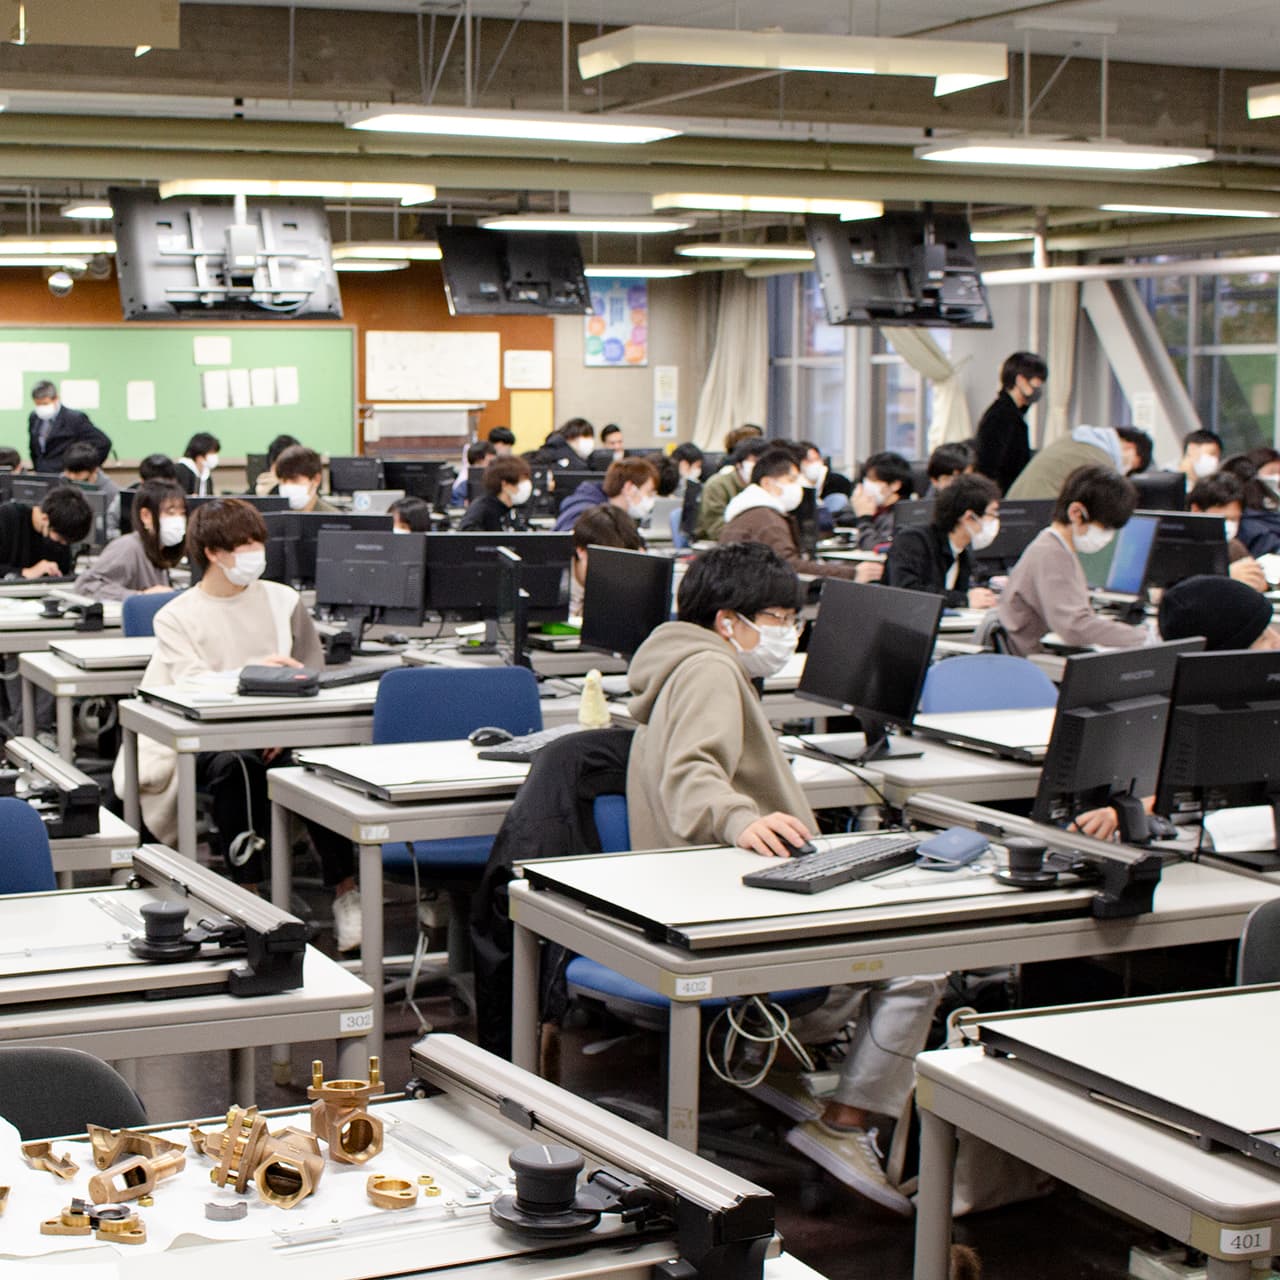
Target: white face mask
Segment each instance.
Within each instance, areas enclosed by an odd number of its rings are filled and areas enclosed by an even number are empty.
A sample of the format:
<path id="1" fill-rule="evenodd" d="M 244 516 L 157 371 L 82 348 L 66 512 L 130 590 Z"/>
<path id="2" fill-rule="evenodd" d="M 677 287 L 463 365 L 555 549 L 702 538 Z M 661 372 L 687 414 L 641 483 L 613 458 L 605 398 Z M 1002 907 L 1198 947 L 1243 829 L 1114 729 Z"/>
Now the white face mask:
<path id="1" fill-rule="evenodd" d="M 220 459 L 218 453 L 211 453 L 204 456 L 203 469 L 206 474 L 210 473 L 218 466 Z"/>
<path id="2" fill-rule="evenodd" d="M 396 525 L 392 529 L 393 534 L 408 534 L 413 531 L 409 528 Z"/>
<path id="3" fill-rule="evenodd" d="M 702 470 L 700 466 L 691 468 L 687 473 L 685 477 L 688 482 L 693 483 L 697 483 L 701 481 L 702 475 Z"/>
<path id="4" fill-rule="evenodd" d="M 756 647 L 750 650 L 743 650 L 733 635 L 732 625 L 726 621 L 724 634 L 735 650 L 746 675 L 752 679 L 766 679 L 782 670 L 795 654 L 800 634 L 798 627 L 774 626 L 759 627 L 749 619 L 739 615 L 740 621 L 757 633 L 759 639 Z"/>
<path id="5" fill-rule="evenodd" d="M 309 503 L 311 496 L 310 485 L 304 482 L 300 483 L 281 483 L 278 487 L 279 495 L 286 498 L 290 509 L 296 511 L 303 510 Z"/>
<path id="6" fill-rule="evenodd" d="M 164 515 L 160 516 L 158 536 L 161 546 L 167 548 L 179 545 L 185 539 L 187 522 L 184 515 Z"/>
<path id="7" fill-rule="evenodd" d="M 592 452 L 594 448 L 594 441 L 592 437 L 586 436 L 580 436 L 573 439 L 569 442 L 572 449 L 580 458 L 585 460 Z"/>
<path id="8" fill-rule="evenodd" d="M 976 533 L 971 535 L 970 546 L 974 551 L 980 551 L 990 546 L 998 535 L 1000 527 L 999 517 L 983 517 L 980 530 Z"/>
<path id="9" fill-rule="evenodd" d="M 883 506 L 885 495 L 885 487 L 880 481 L 864 479 L 861 484 L 862 491 L 865 496 L 876 503 L 877 509 Z"/>
<path id="10" fill-rule="evenodd" d="M 1106 548 L 1114 538 L 1116 531 L 1091 524 L 1078 532 L 1073 531 L 1072 537 L 1076 551 L 1081 554 L 1094 554 Z"/>
<path id="11" fill-rule="evenodd" d="M 34 414 L 41 420 L 46 421 L 50 420 L 56 416 L 60 407 L 58 402 L 42 404 L 36 404 L 34 407 Z"/>
<path id="12" fill-rule="evenodd" d="M 801 472 L 805 481 L 812 485 L 817 485 L 822 479 L 825 467 L 821 461 L 807 461 L 801 467 Z"/>
<path id="13" fill-rule="evenodd" d="M 1215 474 L 1219 469 L 1219 458 L 1215 454 L 1208 452 L 1202 452 L 1197 455 L 1192 464 L 1192 468 L 1196 477 L 1203 479 Z"/>
<path id="14" fill-rule="evenodd" d="M 656 496 L 639 497 L 633 502 L 628 504 L 628 514 L 637 521 L 642 521 L 650 515 L 655 505 Z"/>
<path id="15" fill-rule="evenodd" d="M 803 499 L 804 491 L 803 485 L 798 480 L 783 485 L 778 496 L 784 512 L 789 513 L 797 509 Z"/>
<path id="16" fill-rule="evenodd" d="M 738 471 L 744 485 L 750 484 L 754 469 L 754 459 L 749 459 L 738 466 Z"/>
<path id="17" fill-rule="evenodd" d="M 518 481 L 513 498 L 513 505 L 520 506 L 528 502 L 532 495 L 533 487 L 531 479 L 526 478 Z"/>
<path id="18" fill-rule="evenodd" d="M 261 577 L 266 568 L 266 557 L 265 550 L 234 553 L 234 564 L 230 567 L 222 565 L 223 573 L 232 585 L 246 587 Z"/>
<path id="19" fill-rule="evenodd" d="M 1224 519 L 1224 532 L 1226 540 L 1230 541 L 1235 539 L 1238 535 L 1240 522 L 1238 520 Z"/>

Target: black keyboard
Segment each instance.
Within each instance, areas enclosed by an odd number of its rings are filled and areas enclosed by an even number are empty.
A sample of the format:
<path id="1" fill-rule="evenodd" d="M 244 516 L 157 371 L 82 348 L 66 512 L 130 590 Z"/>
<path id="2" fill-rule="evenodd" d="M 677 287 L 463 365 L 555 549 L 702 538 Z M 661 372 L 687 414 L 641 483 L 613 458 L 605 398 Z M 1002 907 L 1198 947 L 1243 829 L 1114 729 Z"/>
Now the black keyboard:
<path id="1" fill-rule="evenodd" d="M 323 689 L 348 686 L 378 680 L 388 671 L 395 669 L 401 665 L 399 658 L 382 663 L 359 663 L 329 667 L 320 672 L 317 678 L 318 687 Z"/>
<path id="2" fill-rule="evenodd" d="M 880 836 L 865 837 L 828 847 L 804 856 L 775 860 L 766 868 L 745 874 L 742 878 L 743 885 L 805 894 L 815 894 L 857 879 L 864 879 L 912 863 L 921 839 L 918 835 L 903 833 L 891 833 Z"/>
<path id="3" fill-rule="evenodd" d="M 501 743 L 477 751 L 477 759 L 517 763 L 528 763 L 538 751 L 565 736 L 583 731 L 583 726 L 575 723 L 554 727 L 519 737 L 514 737 Z"/>

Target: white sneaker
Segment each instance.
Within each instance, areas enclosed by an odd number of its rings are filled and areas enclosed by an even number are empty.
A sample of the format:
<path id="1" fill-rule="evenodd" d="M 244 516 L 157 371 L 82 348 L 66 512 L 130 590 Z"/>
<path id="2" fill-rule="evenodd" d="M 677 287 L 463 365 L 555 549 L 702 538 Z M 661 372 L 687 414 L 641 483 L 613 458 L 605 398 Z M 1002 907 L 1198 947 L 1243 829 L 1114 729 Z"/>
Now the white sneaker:
<path id="1" fill-rule="evenodd" d="M 337 950 L 344 953 L 357 950 L 361 947 L 362 934 L 361 896 L 358 889 L 353 889 L 335 898 L 333 906 L 334 928 Z"/>
<path id="2" fill-rule="evenodd" d="M 824 1126 L 819 1119 L 799 1125 L 788 1132 L 785 1141 L 864 1197 L 903 1217 L 913 1217 L 914 1209 L 912 1202 L 888 1181 L 883 1168 L 883 1158 L 877 1146 L 877 1130 L 856 1129 L 839 1133 Z"/>

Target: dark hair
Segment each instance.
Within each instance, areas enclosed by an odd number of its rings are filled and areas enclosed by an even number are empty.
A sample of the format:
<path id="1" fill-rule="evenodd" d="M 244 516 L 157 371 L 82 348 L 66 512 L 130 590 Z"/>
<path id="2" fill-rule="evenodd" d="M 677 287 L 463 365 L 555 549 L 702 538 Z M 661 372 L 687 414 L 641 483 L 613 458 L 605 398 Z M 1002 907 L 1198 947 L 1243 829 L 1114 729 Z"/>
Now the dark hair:
<path id="1" fill-rule="evenodd" d="M 941 477 L 962 474 L 975 465 L 976 455 L 972 447 L 965 442 L 944 443 L 933 450 L 927 462 L 927 477 L 931 482 Z"/>
<path id="2" fill-rule="evenodd" d="M 237 547 L 253 542 L 265 543 L 268 535 L 264 521 L 256 508 L 249 503 L 233 498 L 220 498 L 198 504 L 188 519 L 187 551 L 193 565 L 202 571 L 208 567 L 210 551 L 234 551 Z"/>
<path id="3" fill-rule="evenodd" d="M 211 452 L 218 452 L 222 446 L 218 438 L 207 432 L 197 432 L 189 440 L 183 456 L 192 459 L 203 456 Z"/>
<path id="4" fill-rule="evenodd" d="M 996 484 L 984 476 L 973 474 L 961 474 L 935 497 L 932 519 L 933 525 L 945 534 L 950 534 L 968 512 L 972 512 L 982 518 L 989 504 L 1000 499 L 1000 489 Z"/>
<path id="5" fill-rule="evenodd" d="M 279 482 L 284 483 L 291 479 L 302 478 L 309 480 L 318 477 L 322 474 L 323 466 L 320 454 L 306 445 L 296 444 L 288 447 L 280 453 L 275 462 L 274 470 Z"/>
<path id="6" fill-rule="evenodd" d="M 1245 508 L 1251 510 L 1272 510 L 1276 504 L 1276 499 L 1258 475 L 1261 464 L 1254 462 L 1251 457 L 1258 450 L 1253 450 L 1249 454 L 1235 455 L 1222 461 L 1218 475 L 1230 474 L 1240 481 L 1243 488 Z"/>
<path id="7" fill-rule="evenodd" d="M 70 485 L 60 484 L 50 489 L 38 505 L 48 519 L 50 531 L 57 534 L 68 545 L 82 542 L 88 534 L 93 520 L 93 513 L 88 503 L 79 491 Z"/>
<path id="8" fill-rule="evenodd" d="M 466 461 L 469 466 L 477 466 L 483 462 L 484 458 L 496 455 L 495 446 L 488 440 L 482 440 L 469 443 L 466 452 Z"/>
<path id="9" fill-rule="evenodd" d="M 1138 453 L 1139 462 L 1136 471 L 1144 471 L 1150 466 L 1153 450 L 1153 443 L 1151 437 L 1145 432 L 1139 429 L 1127 426 L 1116 427 L 1117 434 L 1121 441 L 1126 442 L 1134 446 Z"/>
<path id="10" fill-rule="evenodd" d="M 669 456 L 651 458 L 658 472 L 657 490 L 658 496 L 666 497 L 672 494 L 678 486 L 680 478 L 678 468 Z"/>
<path id="11" fill-rule="evenodd" d="M 559 427 L 553 434 L 558 434 L 566 440 L 572 440 L 579 437 L 588 436 L 594 438 L 595 432 L 593 425 L 585 419 L 580 417 L 570 419 Z"/>
<path id="12" fill-rule="evenodd" d="M 425 533 L 430 531 L 432 513 L 430 504 L 424 499 L 414 496 L 406 496 L 392 503 L 387 511 L 408 526 L 413 533 Z"/>
<path id="13" fill-rule="evenodd" d="M 725 454 L 731 454 L 747 439 L 763 437 L 765 433 L 762 427 L 751 423 L 746 423 L 736 428 L 730 429 L 725 436 Z"/>
<path id="14" fill-rule="evenodd" d="M 1043 383 L 1048 377 L 1048 366 L 1041 357 L 1033 353 L 1021 351 L 1012 354 L 1005 360 L 1001 368 L 1000 378 L 1002 389 L 1007 390 L 1013 387 L 1019 375 L 1029 380 L 1039 378 Z"/>
<path id="15" fill-rule="evenodd" d="M 64 473 L 96 472 L 99 466 L 99 455 L 97 447 L 86 441 L 76 441 L 69 445 L 64 454 L 62 469 Z"/>
<path id="16" fill-rule="evenodd" d="M 752 482 L 757 483 L 762 479 L 773 476 L 785 475 L 797 466 L 794 454 L 789 447 L 775 447 L 768 449 L 756 459 L 752 473 Z"/>
<path id="17" fill-rule="evenodd" d="M 736 467 L 749 458 L 756 458 L 773 448 L 775 442 L 768 440 L 761 436 L 750 436 L 742 439 L 737 445 L 729 456 L 728 461 Z"/>
<path id="18" fill-rule="evenodd" d="M 268 445 L 266 456 L 268 468 L 273 469 L 278 458 L 287 449 L 300 443 L 294 436 L 286 434 L 279 434 Z"/>
<path id="19" fill-rule="evenodd" d="M 177 470 L 176 465 L 170 457 L 162 453 L 153 453 L 141 460 L 138 470 L 140 480 L 144 482 L 153 479 L 177 480 Z"/>
<path id="20" fill-rule="evenodd" d="M 762 610 L 772 608 L 799 608 L 801 601 L 800 582 L 794 571 L 768 545 L 752 542 L 735 542 L 716 546 L 694 561 L 681 581 L 677 603 L 679 620 L 712 629 L 718 610 L 730 610 L 752 620 Z"/>
<path id="21" fill-rule="evenodd" d="M 647 457 L 632 457 L 616 460 L 609 465 L 602 483 L 603 492 L 610 498 L 619 495 L 628 482 L 640 487 L 652 479 L 656 487 L 659 476 L 658 470 Z"/>
<path id="22" fill-rule="evenodd" d="M 52 382 L 47 380 L 41 380 L 34 385 L 31 392 L 32 400 L 55 398 L 59 397 L 56 385 Z"/>
<path id="23" fill-rule="evenodd" d="M 866 479 L 873 470 L 880 480 L 889 485 L 899 481 L 898 499 L 910 498 L 914 492 L 914 485 L 911 467 L 907 460 L 897 453 L 886 451 L 871 455 L 862 466 L 861 479 Z"/>
<path id="24" fill-rule="evenodd" d="M 516 440 L 514 432 L 507 426 L 498 426 L 491 429 L 487 436 L 488 441 L 494 445 L 503 444 L 515 446 Z"/>
<path id="25" fill-rule="evenodd" d="M 1250 449 L 1243 455 L 1258 471 L 1265 466 L 1280 462 L 1280 452 L 1270 446 L 1260 445 Z"/>
<path id="26" fill-rule="evenodd" d="M 1220 435 L 1213 431 L 1205 429 L 1199 429 L 1187 433 L 1183 438 L 1183 447 L 1184 453 L 1188 445 L 1197 444 L 1204 444 L 1213 445 L 1218 448 L 1220 455 L 1225 452 L 1223 441 Z"/>
<path id="27" fill-rule="evenodd" d="M 1188 507 L 1204 511 L 1210 508 L 1237 503 L 1244 507 L 1245 491 L 1244 485 L 1236 475 L 1227 471 L 1221 471 L 1198 481 L 1188 495 Z"/>
<path id="28" fill-rule="evenodd" d="M 1137 506 L 1138 496 L 1136 489 L 1128 480 L 1109 467 L 1083 466 L 1073 471 L 1067 478 L 1058 496 L 1052 518 L 1055 522 L 1069 524 L 1068 509 L 1074 502 L 1083 505 L 1088 513 L 1088 519 L 1107 528 L 1119 529 L 1127 523 Z"/>
<path id="29" fill-rule="evenodd" d="M 627 514 L 611 504 L 604 504 L 586 510 L 576 520 L 572 529 L 573 546 L 575 551 L 582 550 L 594 545 L 632 550 L 644 550 L 645 546 L 634 521 Z"/>
<path id="30" fill-rule="evenodd" d="M 521 480 L 531 477 L 531 468 L 525 459 L 511 456 L 496 459 L 485 468 L 483 479 L 485 489 L 489 494 L 496 495 L 500 494 L 504 483 L 509 484 L 518 484 Z"/>
<path id="31" fill-rule="evenodd" d="M 157 568 L 168 569 L 176 566 L 185 552 L 181 542 L 171 547 L 163 547 L 159 539 L 159 524 L 164 503 L 175 500 L 182 505 L 185 514 L 185 492 L 176 481 L 165 479 L 152 479 L 141 483 L 134 492 L 132 511 L 133 530 L 138 536 L 148 560 Z M 152 517 L 152 527 L 149 531 L 139 517 L 139 512 L 146 510 Z"/>
<path id="32" fill-rule="evenodd" d="M 681 462 L 703 464 L 705 461 L 703 451 L 695 444 L 691 442 L 686 442 L 676 446 L 668 456 L 672 463 L 677 464 Z"/>
<path id="33" fill-rule="evenodd" d="M 606 436 L 614 434 L 623 435 L 622 429 L 617 423 L 610 423 L 602 428 L 600 434 L 600 438 L 602 442 Z"/>
<path id="34" fill-rule="evenodd" d="M 0 467 L 6 467 L 12 469 L 16 469 L 21 465 L 22 459 L 18 450 L 10 447 L 0 447 Z"/>

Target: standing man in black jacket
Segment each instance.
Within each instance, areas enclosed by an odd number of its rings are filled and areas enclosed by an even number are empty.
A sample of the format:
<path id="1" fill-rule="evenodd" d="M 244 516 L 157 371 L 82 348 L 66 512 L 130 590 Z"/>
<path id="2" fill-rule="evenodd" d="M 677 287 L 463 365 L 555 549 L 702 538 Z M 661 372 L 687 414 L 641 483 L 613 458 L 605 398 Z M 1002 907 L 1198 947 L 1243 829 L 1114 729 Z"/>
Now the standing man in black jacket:
<path id="1" fill-rule="evenodd" d="M 111 439 L 93 424 L 86 414 L 60 404 L 56 385 L 48 381 L 40 381 L 32 389 L 32 397 L 35 407 L 29 418 L 29 447 L 33 471 L 59 473 L 63 468 L 64 453 L 72 444 L 83 441 L 92 445 L 96 451 L 98 467 L 105 461 L 112 447 Z"/>
<path id="2" fill-rule="evenodd" d="M 1030 459 L 1031 453 L 1025 413 L 1040 397 L 1048 372 L 1046 363 L 1038 355 L 1028 352 L 1015 352 L 1006 359 L 1001 370 L 1001 392 L 984 413 L 977 430 L 977 471 L 995 481 L 1003 495 Z"/>

